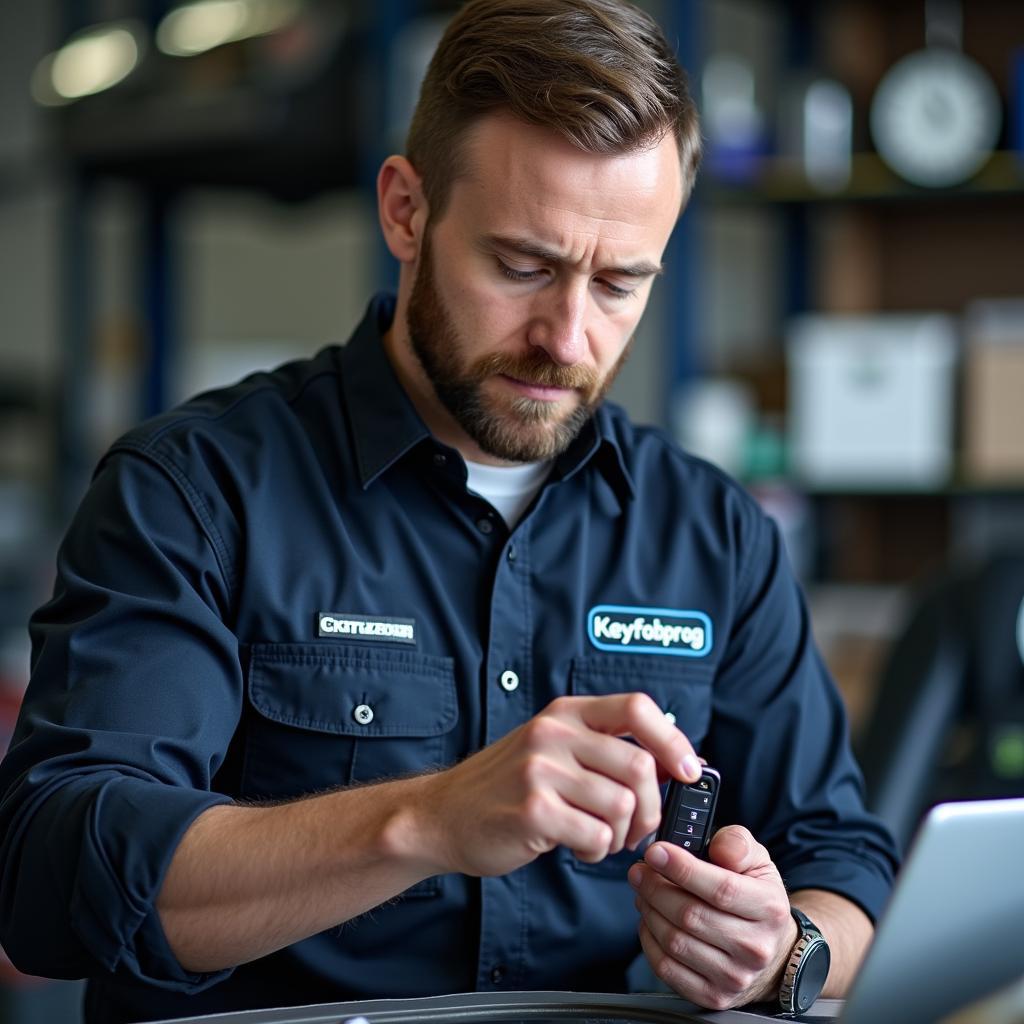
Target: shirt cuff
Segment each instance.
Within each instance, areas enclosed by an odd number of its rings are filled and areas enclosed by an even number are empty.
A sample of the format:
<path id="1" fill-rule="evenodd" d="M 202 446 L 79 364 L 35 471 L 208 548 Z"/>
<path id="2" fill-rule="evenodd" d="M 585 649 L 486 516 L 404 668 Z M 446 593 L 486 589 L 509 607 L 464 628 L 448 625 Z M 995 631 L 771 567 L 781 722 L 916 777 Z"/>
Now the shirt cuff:
<path id="1" fill-rule="evenodd" d="M 83 944 L 103 966 L 165 989 L 194 993 L 228 977 L 230 970 L 201 975 L 184 969 L 173 955 L 154 904 L 176 848 L 191 823 L 209 807 L 233 802 L 225 795 L 169 786 L 142 779 L 119 777 L 101 786 L 90 809 L 71 906 L 71 923 Z"/>
<path id="2" fill-rule="evenodd" d="M 848 899 L 865 912 L 872 922 L 876 923 L 890 897 L 893 881 L 873 871 L 868 866 L 846 862 L 827 862 L 819 860 L 793 867 L 782 875 L 788 892 L 806 889 L 820 889 L 835 893 Z"/>

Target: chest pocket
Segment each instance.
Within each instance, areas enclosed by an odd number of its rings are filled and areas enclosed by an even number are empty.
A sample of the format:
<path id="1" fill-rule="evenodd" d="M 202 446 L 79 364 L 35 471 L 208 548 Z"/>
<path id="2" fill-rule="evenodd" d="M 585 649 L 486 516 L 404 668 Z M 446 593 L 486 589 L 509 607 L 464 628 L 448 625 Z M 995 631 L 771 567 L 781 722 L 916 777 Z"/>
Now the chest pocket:
<path id="1" fill-rule="evenodd" d="M 698 752 L 710 725 L 714 665 L 708 662 L 679 658 L 667 658 L 648 655 L 609 654 L 574 658 L 571 669 L 570 690 L 574 695 L 603 696 L 616 693 L 641 692 L 651 697 L 662 711 L 673 716 L 676 724 L 687 736 Z M 582 873 L 624 880 L 630 865 L 642 857 L 642 852 L 626 849 L 595 864 L 584 863 L 563 847 L 562 853 L 573 869 Z"/>
<path id="2" fill-rule="evenodd" d="M 447 741 L 459 718 L 452 659 L 395 649 L 329 644 L 259 644 L 252 647 L 248 676 L 249 716 L 242 780 L 242 795 L 251 799 L 290 798 L 353 783 L 380 780 L 448 763 L 455 756 Z M 441 893 L 442 878 L 433 876 L 406 890 L 404 897 L 428 897 Z"/>
<path id="3" fill-rule="evenodd" d="M 446 738 L 459 720 L 452 659 L 396 649 L 329 644 L 257 644 L 252 647 L 248 678 L 249 701 L 254 714 L 250 716 L 243 773 L 243 793 L 249 798 L 291 797 L 351 783 L 380 780 L 445 764 Z"/>

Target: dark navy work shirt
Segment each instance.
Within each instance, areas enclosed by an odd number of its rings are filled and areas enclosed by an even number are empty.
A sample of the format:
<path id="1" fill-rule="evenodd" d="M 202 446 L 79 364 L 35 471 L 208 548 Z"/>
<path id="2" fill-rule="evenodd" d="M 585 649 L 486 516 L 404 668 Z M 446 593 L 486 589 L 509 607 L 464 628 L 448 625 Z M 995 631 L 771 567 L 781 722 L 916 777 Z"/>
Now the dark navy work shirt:
<path id="1" fill-rule="evenodd" d="M 647 692 L 723 775 L 718 823 L 743 823 L 768 847 L 789 888 L 818 887 L 844 894 L 875 917 L 891 889 L 895 853 L 887 833 L 865 810 L 840 699 L 814 646 L 805 607 L 773 524 L 738 484 L 607 404 L 566 452 L 514 531 L 467 484 L 461 455 L 432 438 L 397 381 L 379 340 L 393 316 L 394 299 L 377 297 L 350 343 L 207 394 L 128 433 L 106 455 L 60 550 L 54 598 L 34 615 L 32 678 L 0 784 L 0 942 L 27 973 L 92 978 L 86 1004 L 93 1021 L 137 1020 L 260 1006 L 479 989 L 620 990 L 639 947 L 628 851 L 585 865 L 561 848 L 499 878 L 434 877 L 362 917 L 232 971 L 196 976 L 177 965 L 153 905 L 175 846 L 196 816 L 217 803 L 282 799 L 453 763 L 524 723 L 559 695 Z"/>

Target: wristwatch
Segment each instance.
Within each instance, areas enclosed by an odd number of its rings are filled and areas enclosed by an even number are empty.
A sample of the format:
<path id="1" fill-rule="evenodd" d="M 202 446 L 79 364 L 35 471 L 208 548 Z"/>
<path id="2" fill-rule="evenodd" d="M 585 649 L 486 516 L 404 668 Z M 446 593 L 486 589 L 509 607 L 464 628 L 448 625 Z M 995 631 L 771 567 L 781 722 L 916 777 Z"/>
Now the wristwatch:
<path id="1" fill-rule="evenodd" d="M 828 944 L 818 929 L 804 913 L 794 907 L 790 909 L 799 929 L 798 938 L 787 960 L 779 995 L 779 1003 L 783 1013 L 803 1013 L 811 1006 L 821 993 L 829 971 L 831 958 Z"/>

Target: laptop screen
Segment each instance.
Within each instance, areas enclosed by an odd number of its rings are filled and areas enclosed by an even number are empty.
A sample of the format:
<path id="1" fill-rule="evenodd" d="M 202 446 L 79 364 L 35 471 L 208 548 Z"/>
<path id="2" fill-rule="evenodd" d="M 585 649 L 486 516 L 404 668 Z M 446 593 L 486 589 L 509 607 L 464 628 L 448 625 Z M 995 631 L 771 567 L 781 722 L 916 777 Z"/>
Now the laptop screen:
<path id="1" fill-rule="evenodd" d="M 929 812 L 912 845 L 889 904 L 878 926 L 876 936 L 855 982 L 842 1017 L 843 1024 L 875 1024 L 886 1019 L 911 1024 L 936 1021 L 1024 976 L 1024 798 L 939 804 Z"/>

